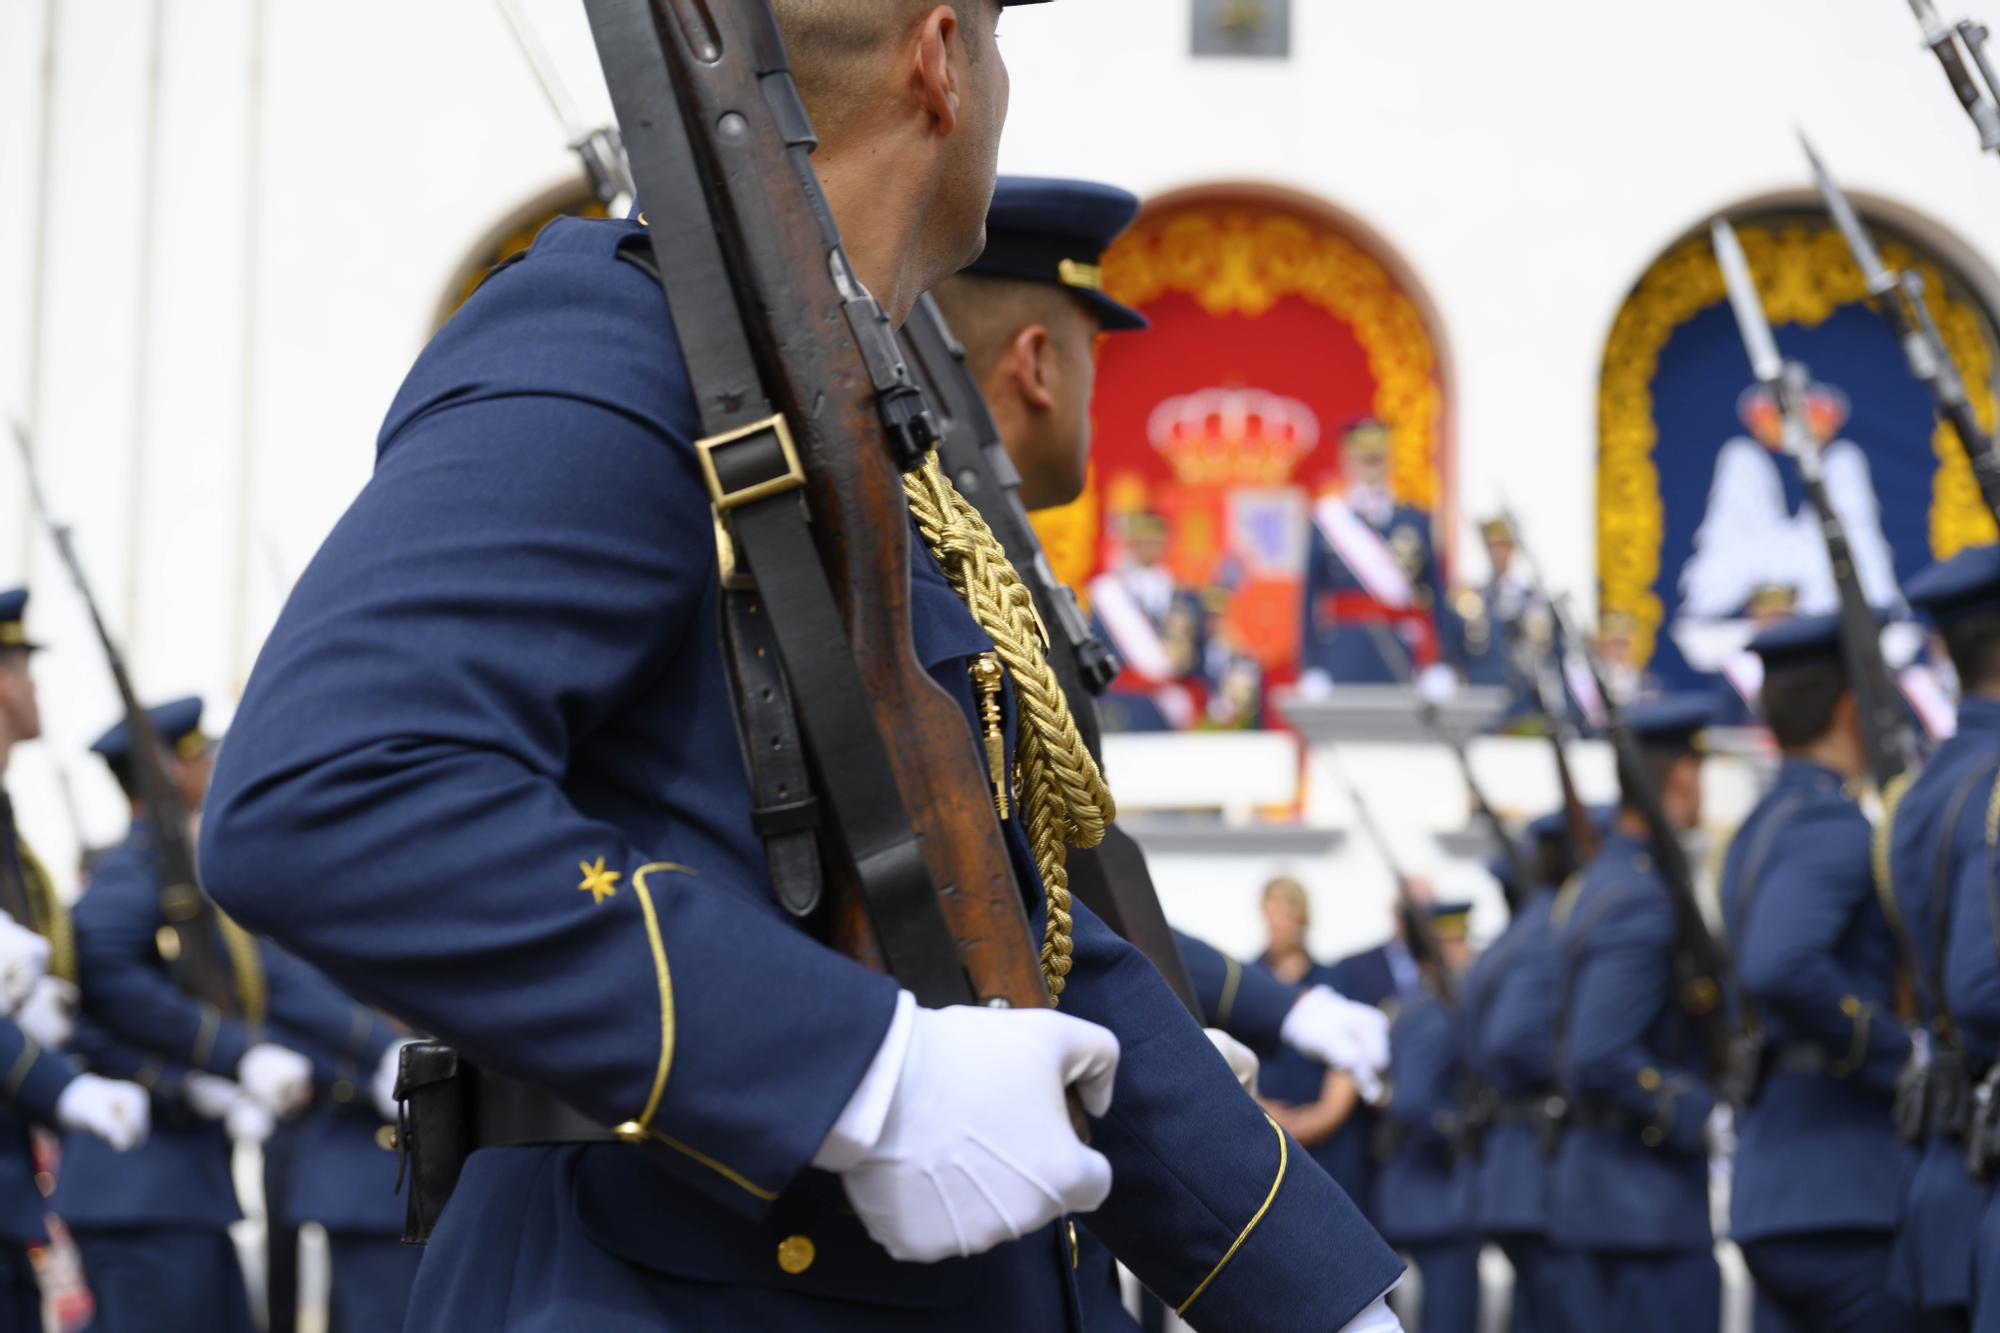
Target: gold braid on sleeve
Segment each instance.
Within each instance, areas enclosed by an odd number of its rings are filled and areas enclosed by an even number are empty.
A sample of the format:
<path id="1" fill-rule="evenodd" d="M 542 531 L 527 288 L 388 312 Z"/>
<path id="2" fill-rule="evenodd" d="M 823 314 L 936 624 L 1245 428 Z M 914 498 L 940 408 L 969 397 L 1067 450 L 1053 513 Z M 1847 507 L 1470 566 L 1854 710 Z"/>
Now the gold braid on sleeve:
<path id="1" fill-rule="evenodd" d="M 1048 912 L 1039 963 L 1053 999 L 1060 996 L 1071 967 L 1071 902 L 1066 869 L 1067 846 L 1097 846 L 1115 815 L 1115 802 L 1099 768 L 1083 742 L 1065 696 L 1046 658 L 1047 634 L 1032 597 L 979 512 L 959 494 L 932 454 L 918 471 L 904 475 L 906 496 L 920 533 L 951 586 L 992 641 L 1014 685 L 1020 720 L 1018 750 L 1022 773 L 1022 814 L 1044 887 Z"/>

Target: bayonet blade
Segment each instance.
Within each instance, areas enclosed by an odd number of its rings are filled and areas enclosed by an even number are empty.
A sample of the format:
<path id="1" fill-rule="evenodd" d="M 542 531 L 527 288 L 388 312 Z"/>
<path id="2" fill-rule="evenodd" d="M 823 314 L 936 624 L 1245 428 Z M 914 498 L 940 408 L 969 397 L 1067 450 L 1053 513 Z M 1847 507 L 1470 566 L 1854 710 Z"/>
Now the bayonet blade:
<path id="1" fill-rule="evenodd" d="M 1927 41 L 1934 41 L 1944 33 L 1944 27 L 1931 0 L 1907 0 L 1924 31 Z"/>
<path id="2" fill-rule="evenodd" d="M 1768 386 L 1781 382 L 1784 363 L 1762 306 L 1760 296 L 1738 237 L 1729 222 L 1718 218 L 1712 223 L 1711 236 L 1730 301 L 1755 377 Z"/>
<path id="3" fill-rule="evenodd" d="M 1855 209 L 1833 177 L 1802 129 L 1798 136 L 1813 171 L 1818 189 L 1835 224 L 1862 273 L 1869 292 L 1878 298 L 1892 294 L 1897 288 L 1897 277 L 1888 269 Z"/>

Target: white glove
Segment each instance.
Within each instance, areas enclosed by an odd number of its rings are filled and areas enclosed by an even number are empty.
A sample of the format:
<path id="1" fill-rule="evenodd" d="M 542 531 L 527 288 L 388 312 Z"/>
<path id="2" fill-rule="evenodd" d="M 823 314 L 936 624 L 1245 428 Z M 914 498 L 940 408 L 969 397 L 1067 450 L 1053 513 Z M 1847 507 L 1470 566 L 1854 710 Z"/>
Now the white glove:
<path id="1" fill-rule="evenodd" d="M 236 1080 L 247 1094 L 260 1103 L 276 1118 L 285 1118 L 302 1108 L 310 1098 L 312 1090 L 312 1066 L 307 1057 L 282 1046 L 266 1042 L 252 1045 L 239 1062 Z"/>
<path id="2" fill-rule="evenodd" d="M 1372 1104 L 1380 1099 L 1383 1089 L 1382 1077 L 1389 1061 L 1389 1020 L 1379 1009 L 1347 999 L 1323 984 L 1309 988 L 1294 1004 L 1281 1026 L 1280 1040 L 1307 1056 L 1352 1076 L 1361 1099 Z"/>
<path id="3" fill-rule="evenodd" d="M 394 1094 L 400 1066 L 400 1055 L 403 1048 L 411 1043 L 406 1040 L 395 1042 L 387 1049 L 370 1081 L 370 1092 L 377 1109 L 385 1120 L 394 1123 L 398 1118 L 398 1107 Z"/>
<path id="4" fill-rule="evenodd" d="M 275 1128 L 275 1120 L 270 1110 L 257 1099 L 246 1094 L 238 1097 L 225 1114 L 223 1121 L 226 1133 L 232 1142 L 245 1142 L 261 1144 L 270 1138 Z"/>
<path id="5" fill-rule="evenodd" d="M 145 1143 L 150 1127 L 150 1098 L 146 1090 L 135 1083 L 107 1079 L 88 1073 L 80 1073 L 74 1077 L 58 1098 L 55 1109 L 57 1122 L 62 1128 L 91 1134 L 103 1140 L 119 1153 L 131 1150 Z"/>
<path id="6" fill-rule="evenodd" d="M 74 984 L 56 976 L 44 975 L 35 984 L 29 996 L 15 1015 L 15 1020 L 22 1031 L 47 1050 L 59 1050 L 67 1045 L 74 1033 L 79 992 Z"/>
<path id="7" fill-rule="evenodd" d="M 1080 1142 L 1070 1123 L 1065 1091 L 1074 1084 L 1088 1113 L 1102 1116 L 1110 1106 L 1119 1053 L 1117 1038 L 1104 1028 L 1049 1009 L 999 1010 L 966 1006 L 920 1010 L 906 991 L 882 1048 L 814 1160 L 814 1166 L 842 1173 L 845 1192 L 870 1235 L 898 1261 L 925 1262 L 976 1255 L 1045 1226 L 1064 1214 L 1097 1209 L 1110 1192 L 1109 1161 Z"/>
<path id="8" fill-rule="evenodd" d="M 189 1072 L 183 1081 L 182 1090 L 183 1099 L 194 1113 L 204 1119 L 214 1121 L 223 1120 L 234 1105 L 244 1097 L 243 1089 L 231 1080 L 203 1072 Z"/>
<path id="9" fill-rule="evenodd" d="M 1342 1328 L 1338 1333 L 1403 1333 L 1403 1325 L 1390 1308 L 1385 1295 L 1379 1298 Z"/>
<path id="10" fill-rule="evenodd" d="M 46 972 L 50 949 L 48 940 L 36 932 L 20 925 L 10 916 L 0 912 L 0 1011 L 11 1014 L 28 999 L 36 983 Z"/>
<path id="11" fill-rule="evenodd" d="M 1227 1062 L 1232 1072 L 1246 1091 L 1254 1094 L 1260 1063 L 1255 1053 L 1222 1030 L 1215 1028 L 1205 1028 L 1204 1033 Z"/>

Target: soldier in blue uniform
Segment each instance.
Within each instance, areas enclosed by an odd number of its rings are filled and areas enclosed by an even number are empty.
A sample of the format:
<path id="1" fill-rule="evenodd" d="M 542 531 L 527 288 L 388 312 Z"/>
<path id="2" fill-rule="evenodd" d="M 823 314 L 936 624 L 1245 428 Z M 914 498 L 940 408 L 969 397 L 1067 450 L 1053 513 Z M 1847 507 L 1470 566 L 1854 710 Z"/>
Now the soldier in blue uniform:
<path id="1" fill-rule="evenodd" d="M 1343 435 L 1342 453 L 1348 484 L 1345 495 L 1320 499 L 1314 509 L 1305 582 L 1302 676 L 1335 684 L 1389 684 L 1401 678 L 1368 627 L 1370 622 L 1396 626 L 1399 633 L 1414 634 L 1413 655 L 1426 662 L 1435 660 L 1440 619 L 1450 618 L 1428 512 L 1394 500 L 1389 487 L 1390 430 L 1384 423 L 1370 419 L 1353 424 Z"/>
<path id="2" fill-rule="evenodd" d="M 690 444 L 700 431 L 667 308 L 651 276 L 619 257 L 643 223 L 560 221 L 469 301 L 426 352 L 389 413 L 373 478 L 300 581 L 246 692 L 203 833 L 206 880 L 221 904 L 274 935 L 368 1002 L 565 1101 L 623 1141 L 483 1148 L 468 1160 L 421 1267 L 408 1327 L 525 1330 L 723 1328 L 1075 1328 L 1071 1211 L 1198 1328 L 1383 1327 L 1397 1262 L 1325 1176 L 1292 1168 L 1299 1151 L 1258 1109 L 1153 968 L 1079 905 L 1061 1011 L 931 1010 L 795 926 L 775 901 L 751 810 L 716 633 L 717 571 L 711 505 Z M 992 0 L 963 7 L 786 0 L 777 7 L 821 142 L 815 162 L 861 278 L 900 320 L 914 299 L 977 251 L 1006 81 Z M 994 647 L 919 539 L 912 542 L 912 617 L 917 653 L 978 733 L 967 666 Z M 1018 820 L 1002 826 L 1032 902 L 1043 898 Z M 1087 1149 L 1067 1126 L 1065 1084 L 1097 1112 Z M 1010 686 L 1002 700 L 1009 746 L 1020 721 Z"/>
<path id="3" fill-rule="evenodd" d="M 134 825 L 125 843 L 104 857 L 74 914 L 85 1015 L 93 1032 L 79 1045 L 94 1067 L 169 1090 L 154 1103 L 161 1121 L 143 1149 L 117 1158 L 90 1136 L 68 1135 L 55 1205 L 77 1240 L 94 1296 L 100 1333 L 156 1327 L 161 1310 L 173 1310 L 186 1328 L 248 1329 L 251 1318 L 229 1226 L 241 1217 L 230 1173 L 230 1138 L 268 1136 L 272 1120 L 299 1112 L 314 1092 L 313 1046 L 340 1054 L 381 1080 L 394 1034 L 323 981 L 223 920 L 223 948 L 243 1017 L 230 1017 L 181 991 L 160 951 L 160 882 L 146 810 L 136 792 L 130 727 L 121 720 L 92 745 L 133 801 Z M 151 709 L 170 778 L 189 810 L 199 810 L 212 760 L 199 699 L 183 699 Z"/>
<path id="4" fill-rule="evenodd" d="M 1566 1293 L 1548 1276 L 1549 1109 L 1556 1097 L 1553 1032 L 1557 1015 L 1558 953 L 1550 915 L 1560 886 L 1575 872 L 1565 814 L 1557 812 L 1532 821 L 1526 832 L 1537 882 L 1515 901 L 1507 929 L 1487 948 L 1472 969 L 1463 994 L 1472 1075 L 1491 1101 L 1489 1126 L 1482 1139 L 1473 1196 L 1479 1232 L 1498 1244 L 1514 1269 L 1511 1333 L 1543 1333 L 1560 1327 L 1556 1316 Z"/>
<path id="5" fill-rule="evenodd" d="M 1938 629 L 1961 682 L 1956 734 L 1939 746 L 1907 789 L 1888 793 L 1881 839 L 1896 917 L 1913 953 L 1912 987 L 1931 1053 L 1920 1094 L 1898 1106 L 1900 1127 L 1920 1141 L 1920 1156 L 1904 1200 L 1893 1262 L 1897 1292 L 1939 1330 L 1967 1327 L 1977 1233 L 1989 1189 L 1966 1174 L 1962 1139 L 1968 1090 L 1996 1049 L 1958 1023 L 1944 981 L 1947 944 L 1956 931 L 1978 935 L 1984 918 L 1955 919 L 1957 903 L 1983 899 L 1951 892 L 1960 875 L 1971 876 L 1983 890 L 1987 807 L 2000 763 L 2000 546 L 1970 548 L 1916 576 L 1906 588 L 1907 599 Z M 1921 1118 L 1903 1114 L 1909 1104 L 1922 1108 Z"/>
<path id="6" fill-rule="evenodd" d="M 0 913 L 0 952 L 7 954 L 4 1008 L 9 1016 L 0 1017 L 0 1064 L 7 1072 L 0 1087 L 0 1328 L 25 1331 L 41 1328 L 42 1298 L 29 1250 L 48 1242 L 45 1220 L 49 1207 L 38 1182 L 30 1122 L 99 1138 L 110 1152 L 128 1151 L 144 1142 L 150 1129 L 150 1106 L 145 1091 L 136 1084 L 75 1071 L 63 1056 L 72 1039 L 76 970 L 67 914 L 47 874 L 17 830 L 9 797 L 0 787 L 0 877 L 19 889 L 36 921 L 17 922 Z M 14 745 L 40 737 L 40 716 L 30 662 L 37 647 L 26 630 L 27 590 L 0 590 L 0 779 L 4 777 Z"/>
<path id="7" fill-rule="evenodd" d="M 1410 1257 L 1421 1278 L 1421 1333 L 1474 1333 L 1479 1324 L 1479 1241 L 1474 1231 L 1474 1165 L 1465 1155 L 1464 1095 L 1466 1078 L 1463 1013 L 1442 1003 L 1429 968 L 1440 965 L 1455 977 L 1464 972 L 1469 956 L 1469 903 L 1445 902 L 1430 907 L 1432 925 L 1443 954 L 1438 965 L 1426 964 L 1425 985 L 1401 999 L 1391 1030 L 1390 1100 L 1384 1111 L 1381 1134 L 1386 1151 L 1377 1170 L 1375 1216 L 1385 1237 Z"/>
<path id="8" fill-rule="evenodd" d="M 1488 578 L 1480 585 L 1462 588 L 1453 598 L 1445 656 L 1458 668 L 1469 685 L 1511 686 L 1524 705 L 1534 698 L 1532 681 L 1521 681 L 1516 662 L 1518 639 L 1524 627 L 1524 619 L 1537 604 L 1532 589 L 1512 569 L 1517 541 L 1510 521 L 1504 516 L 1492 516 L 1479 525 L 1488 560 Z"/>
<path id="9" fill-rule="evenodd" d="M 1775 782 L 1733 837 L 1721 876 L 1722 908 L 1741 989 L 1744 1023 L 1762 1034 L 1764 1071 L 1747 1105 L 1739 1108 L 1730 1229 L 1758 1286 L 1758 1333 L 1817 1330 L 1889 1333 L 1910 1327 L 1911 1313 L 1890 1291 L 1892 1241 L 1912 1158 L 1894 1134 L 1891 1107 L 1896 1079 L 1912 1055 L 1912 1039 L 1895 1017 L 1897 949 L 1872 881 L 1870 824 L 1852 795 L 1869 774 L 1856 700 L 1842 658 L 1837 615 L 1786 620 L 1762 632 L 1750 645 L 1764 665 L 1759 709 L 1783 755 Z"/>
<path id="10" fill-rule="evenodd" d="M 1717 1328 L 1720 1315 L 1720 1277 L 1712 1248 L 1705 1129 L 1717 1100 L 1701 1073 L 1698 1038 L 1675 996 L 1673 904 L 1647 841 L 1646 824 L 1627 792 L 1603 847 L 1554 909 L 1559 967 L 1556 1067 L 1569 1112 L 1550 1180 L 1550 1239 L 1560 1250 L 1568 1328 L 1696 1333 Z M 1710 717 L 1706 698 L 1668 696 L 1631 705 L 1627 715 L 1670 823 L 1682 831 L 1698 826 L 1700 815 L 1699 733 Z"/>

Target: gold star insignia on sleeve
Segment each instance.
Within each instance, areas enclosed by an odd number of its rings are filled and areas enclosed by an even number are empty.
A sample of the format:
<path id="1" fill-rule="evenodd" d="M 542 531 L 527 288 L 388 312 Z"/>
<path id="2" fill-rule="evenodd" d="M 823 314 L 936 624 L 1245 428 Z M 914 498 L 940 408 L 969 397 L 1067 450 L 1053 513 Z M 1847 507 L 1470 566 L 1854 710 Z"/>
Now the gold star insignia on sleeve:
<path id="1" fill-rule="evenodd" d="M 577 890 L 592 893 L 594 905 L 616 894 L 616 882 L 621 878 L 621 872 L 607 869 L 605 858 L 600 856 L 594 863 L 579 862 L 579 868 L 584 876 Z"/>

